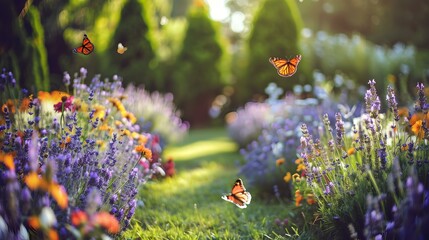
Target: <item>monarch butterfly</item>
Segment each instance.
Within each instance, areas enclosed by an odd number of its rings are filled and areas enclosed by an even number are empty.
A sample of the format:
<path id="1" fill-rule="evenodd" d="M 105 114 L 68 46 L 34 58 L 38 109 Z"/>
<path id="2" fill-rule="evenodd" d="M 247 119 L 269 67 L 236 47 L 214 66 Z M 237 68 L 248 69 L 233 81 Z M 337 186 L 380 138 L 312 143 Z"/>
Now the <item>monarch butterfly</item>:
<path id="1" fill-rule="evenodd" d="M 86 55 L 87 55 L 93 52 L 94 48 L 94 46 L 89 39 L 86 34 L 84 34 L 83 41 L 81 46 L 73 49 L 73 52 L 76 53 L 80 53 Z"/>
<path id="2" fill-rule="evenodd" d="M 233 203 L 238 207 L 241 208 L 246 208 L 248 203 L 249 204 L 250 204 L 251 198 L 251 193 L 247 192 L 243 184 L 243 182 L 239 177 L 235 182 L 234 186 L 232 188 L 231 193 L 227 195 L 223 195 L 221 198 L 226 201 Z"/>
<path id="3" fill-rule="evenodd" d="M 301 59 L 301 55 L 296 55 L 294 58 L 290 59 L 286 59 L 274 57 L 269 58 L 269 62 L 273 64 L 276 69 L 278 74 L 283 77 L 289 77 L 293 75 L 297 70 L 298 65 Z"/>

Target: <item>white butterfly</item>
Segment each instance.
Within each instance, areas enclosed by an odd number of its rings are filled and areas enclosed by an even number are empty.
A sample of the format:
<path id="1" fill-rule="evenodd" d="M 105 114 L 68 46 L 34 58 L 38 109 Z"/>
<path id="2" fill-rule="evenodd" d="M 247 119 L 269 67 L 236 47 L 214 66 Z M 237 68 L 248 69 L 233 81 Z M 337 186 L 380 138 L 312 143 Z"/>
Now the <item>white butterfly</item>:
<path id="1" fill-rule="evenodd" d="M 118 47 L 117 51 L 119 54 L 123 54 L 127 49 L 127 47 L 125 47 L 121 44 L 123 43 L 118 43 Z"/>

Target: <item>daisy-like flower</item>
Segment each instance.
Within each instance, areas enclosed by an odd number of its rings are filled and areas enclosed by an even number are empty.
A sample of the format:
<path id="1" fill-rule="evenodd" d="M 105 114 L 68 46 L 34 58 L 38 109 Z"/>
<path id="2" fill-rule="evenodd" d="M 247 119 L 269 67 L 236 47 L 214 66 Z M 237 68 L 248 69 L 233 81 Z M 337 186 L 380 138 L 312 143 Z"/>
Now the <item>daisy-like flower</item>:
<path id="1" fill-rule="evenodd" d="M 152 151 L 144 146 L 143 145 L 139 145 L 135 147 L 135 150 L 136 152 L 142 154 L 140 155 L 146 158 L 146 159 L 151 160 L 152 158 Z"/>

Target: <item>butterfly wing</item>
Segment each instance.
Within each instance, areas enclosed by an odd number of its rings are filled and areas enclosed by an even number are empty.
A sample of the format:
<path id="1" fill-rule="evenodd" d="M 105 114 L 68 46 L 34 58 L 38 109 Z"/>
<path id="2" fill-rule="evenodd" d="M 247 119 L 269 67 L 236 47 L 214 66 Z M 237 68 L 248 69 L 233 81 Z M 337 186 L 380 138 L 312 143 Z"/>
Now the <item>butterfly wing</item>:
<path id="1" fill-rule="evenodd" d="M 289 77 L 293 75 L 296 72 L 298 64 L 299 63 L 301 59 L 301 55 L 297 55 L 297 56 L 289 60 L 287 59 L 279 58 L 275 57 L 271 57 L 269 60 L 276 68 L 279 75 L 283 77 Z"/>
<path id="2" fill-rule="evenodd" d="M 76 53 L 80 53 L 86 55 L 87 55 L 93 52 L 94 48 L 94 46 L 89 39 L 85 33 L 83 38 L 82 45 L 80 47 L 73 49 L 73 52 Z"/>
<path id="3" fill-rule="evenodd" d="M 223 199 L 230 202 L 235 204 L 237 207 L 241 208 L 245 208 L 248 206 L 245 204 L 250 204 L 251 198 L 251 194 L 248 192 L 246 190 L 241 179 L 237 179 L 232 189 L 230 194 L 222 196 L 222 200 Z"/>
<path id="4" fill-rule="evenodd" d="M 123 54 L 127 49 L 127 47 L 125 47 L 121 44 L 123 43 L 118 43 L 118 46 L 117 51 L 119 54 Z"/>

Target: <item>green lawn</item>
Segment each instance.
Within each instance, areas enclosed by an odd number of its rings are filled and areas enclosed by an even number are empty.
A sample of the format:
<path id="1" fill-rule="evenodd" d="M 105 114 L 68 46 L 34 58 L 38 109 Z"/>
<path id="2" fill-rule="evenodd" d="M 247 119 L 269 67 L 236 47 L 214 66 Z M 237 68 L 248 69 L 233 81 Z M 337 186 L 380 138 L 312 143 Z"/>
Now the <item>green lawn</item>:
<path id="1" fill-rule="evenodd" d="M 291 216 L 289 205 L 277 203 L 268 204 L 254 196 L 250 205 L 245 209 L 241 209 L 221 199 L 221 195 L 229 191 L 237 177 L 241 177 L 246 184 L 246 179 L 237 175 L 239 169 L 238 165 L 242 159 L 235 144 L 228 138 L 226 130 L 222 129 L 192 130 L 188 137 L 178 144 L 168 147 L 165 151 L 164 157 L 172 156 L 175 160 L 177 175 L 172 178 L 157 180 L 146 184 L 141 191 L 139 199 L 145 204 L 137 210 L 132 223 L 132 227 L 124 236 L 130 239 L 276 239 L 283 238 L 278 234 L 285 231 L 273 224 L 276 218 L 284 219 Z M 253 192 L 248 186 L 247 191 Z"/>

